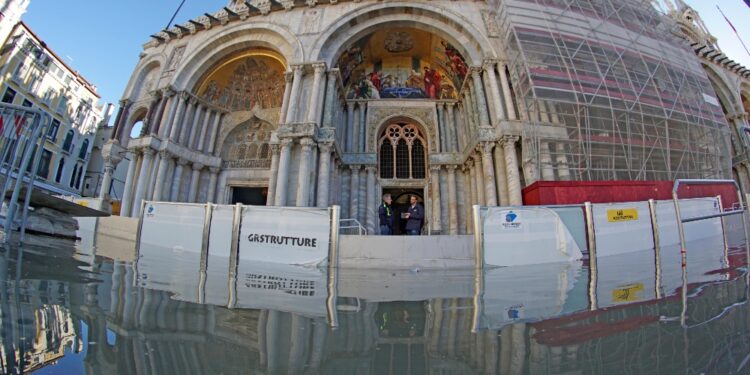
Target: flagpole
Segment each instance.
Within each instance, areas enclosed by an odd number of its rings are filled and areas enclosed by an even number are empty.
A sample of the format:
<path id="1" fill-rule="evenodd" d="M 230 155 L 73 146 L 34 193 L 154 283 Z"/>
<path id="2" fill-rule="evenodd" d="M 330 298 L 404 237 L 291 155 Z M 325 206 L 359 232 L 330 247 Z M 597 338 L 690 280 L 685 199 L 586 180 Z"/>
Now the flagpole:
<path id="1" fill-rule="evenodd" d="M 185 0 L 182 0 L 180 4 L 170 20 L 168 24 L 165 28 L 165 30 L 170 28 L 177 15 L 183 6 L 185 2 Z"/>
<path id="2" fill-rule="evenodd" d="M 749 56 L 750 56 L 750 52 L 734 26 L 724 13 L 720 8 L 718 4 L 716 6 L 719 11 L 736 35 L 738 39 L 748 55 Z M 747 1 L 745 2 L 750 1 L 750 0 L 745 0 Z"/>

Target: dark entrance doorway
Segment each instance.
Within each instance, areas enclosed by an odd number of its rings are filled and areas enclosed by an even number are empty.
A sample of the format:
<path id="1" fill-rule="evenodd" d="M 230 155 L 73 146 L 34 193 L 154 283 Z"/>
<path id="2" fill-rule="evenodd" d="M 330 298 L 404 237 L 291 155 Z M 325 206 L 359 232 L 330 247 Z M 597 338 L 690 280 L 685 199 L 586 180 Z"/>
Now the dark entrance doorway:
<path id="1" fill-rule="evenodd" d="M 394 217 L 394 222 L 393 235 L 402 235 L 406 233 L 405 229 L 407 220 L 405 219 L 401 220 L 401 215 L 406 212 L 410 204 L 410 196 L 415 194 L 418 198 L 418 204 L 420 204 L 424 207 L 424 198 L 423 200 L 424 193 L 422 189 L 391 189 L 383 188 L 383 194 L 391 194 L 392 200 L 392 206 Z M 423 221 L 423 227 L 427 224 Z"/>
<path id="2" fill-rule="evenodd" d="M 264 187 L 232 187 L 232 197 L 231 204 L 241 203 L 245 205 L 255 205 L 257 206 L 266 205 L 267 199 L 267 193 L 268 189 Z"/>

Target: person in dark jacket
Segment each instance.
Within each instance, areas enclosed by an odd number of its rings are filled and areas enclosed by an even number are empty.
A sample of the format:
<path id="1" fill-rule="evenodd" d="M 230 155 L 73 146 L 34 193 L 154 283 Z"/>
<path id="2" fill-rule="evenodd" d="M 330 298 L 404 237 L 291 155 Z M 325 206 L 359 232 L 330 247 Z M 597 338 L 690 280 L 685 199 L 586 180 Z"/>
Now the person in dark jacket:
<path id="1" fill-rule="evenodd" d="M 424 208 L 417 203 L 417 198 L 414 194 L 410 198 L 410 205 L 405 216 L 407 220 L 406 229 L 407 235 L 418 235 L 420 234 L 424 217 Z"/>
<path id="2" fill-rule="evenodd" d="M 390 194 L 384 194 L 383 199 L 378 209 L 379 211 L 379 215 L 380 235 L 393 235 L 393 223 L 394 221 L 392 208 L 391 207 L 392 199 Z"/>

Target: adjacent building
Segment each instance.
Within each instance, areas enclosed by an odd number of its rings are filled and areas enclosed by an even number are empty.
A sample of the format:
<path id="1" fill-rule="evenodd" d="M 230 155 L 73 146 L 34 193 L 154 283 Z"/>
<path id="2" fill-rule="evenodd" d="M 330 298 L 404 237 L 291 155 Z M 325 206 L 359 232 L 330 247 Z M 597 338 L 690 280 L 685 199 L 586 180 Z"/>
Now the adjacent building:
<path id="1" fill-rule="evenodd" d="M 712 60 L 719 53 L 696 47 L 692 30 L 700 25 L 682 2 L 622 0 L 381 1 L 232 1 L 227 6 L 151 36 L 124 92 L 111 141 L 103 149 L 105 163 L 104 187 L 124 152 L 130 161 L 123 193 L 122 216 L 139 216 L 142 200 L 261 204 L 284 206 L 342 206 L 342 217 L 357 219 L 373 233 L 377 223 L 376 207 L 383 192 L 394 195 L 396 214 L 414 193 L 424 203 L 431 233 L 471 233 L 471 205 L 523 205 L 523 189 L 538 181 L 633 181 L 736 177 L 749 192 L 744 156 L 750 150 L 746 132 L 750 71 L 738 64 Z M 143 126 L 137 137 L 130 137 L 134 126 Z"/>
<path id="2" fill-rule="evenodd" d="M 0 102 L 42 110 L 51 116 L 51 124 L 45 137 L 44 148 L 40 165 L 37 171 L 39 188 L 55 194 L 80 196 L 84 186 L 84 178 L 94 142 L 94 136 L 98 126 L 108 117 L 97 103 L 100 98 L 96 91 L 96 87 L 68 65 L 58 56 L 24 22 L 19 22 L 13 28 L 0 53 Z"/>

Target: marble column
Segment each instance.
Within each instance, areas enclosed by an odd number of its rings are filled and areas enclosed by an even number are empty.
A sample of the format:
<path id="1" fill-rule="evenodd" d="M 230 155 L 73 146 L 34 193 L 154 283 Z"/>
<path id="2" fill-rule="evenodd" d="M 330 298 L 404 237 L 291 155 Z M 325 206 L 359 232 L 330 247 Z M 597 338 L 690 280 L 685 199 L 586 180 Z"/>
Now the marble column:
<path id="1" fill-rule="evenodd" d="M 346 108 L 347 112 L 346 121 L 346 132 L 347 134 L 345 152 L 354 152 L 354 118 L 355 102 L 346 102 Z"/>
<path id="2" fill-rule="evenodd" d="M 168 97 L 168 104 L 163 117 L 162 118 L 160 128 L 159 126 L 158 136 L 163 139 L 168 138 L 171 130 L 171 126 L 173 121 L 176 114 L 177 109 L 179 101 L 179 96 L 177 96 L 175 92 L 170 89 L 166 94 Z"/>
<path id="3" fill-rule="evenodd" d="M 511 91 L 508 78 L 506 74 L 506 64 L 501 61 L 498 65 L 498 71 L 500 78 L 503 95 L 507 111 L 507 115 L 508 119 L 513 120 L 517 120 L 518 118 L 513 101 L 512 91 Z"/>
<path id="4" fill-rule="evenodd" d="M 556 153 L 557 171 L 559 180 L 564 181 L 570 181 L 570 172 L 565 144 L 560 142 L 555 144 L 556 149 Z"/>
<path id="5" fill-rule="evenodd" d="M 498 206 L 497 197 L 497 191 L 495 173 L 493 159 L 493 150 L 495 146 L 495 142 L 482 142 L 480 146 L 479 145 L 482 157 L 482 162 L 484 179 L 485 201 L 487 206 Z"/>
<path id="6" fill-rule="evenodd" d="M 149 183 L 144 196 L 143 199 L 148 201 L 153 200 L 154 185 L 156 181 L 157 174 L 158 168 L 161 158 L 161 153 L 155 151 L 155 155 L 152 161 L 151 165 L 151 169 L 147 178 L 147 180 Z"/>
<path id="7" fill-rule="evenodd" d="M 211 124 L 210 122 L 215 112 L 210 108 L 206 106 L 204 117 L 202 121 L 201 130 L 200 134 L 197 140 L 197 144 L 195 146 L 195 150 L 200 152 L 203 151 L 207 136 L 209 128 Z"/>
<path id="8" fill-rule="evenodd" d="M 446 103 L 445 117 L 446 117 L 447 138 L 448 152 L 457 152 L 458 148 L 457 144 L 457 140 L 455 119 L 455 103 Z"/>
<path id="9" fill-rule="evenodd" d="M 442 224 L 441 215 L 441 206 L 440 183 L 440 166 L 430 166 L 430 180 L 431 182 L 430 186 L 432 202 L 431 219 L 431 233 L 440 234 Z"/>
<path id="10" fill-rule="evenodd" d="M 515 142 L 519 141 L 517 136 L 507 136 L 502 139 L 502 143 L 505 155 L 506 169 L 509 197 L 509 204 L 515 206 L 519 206 L 523 204 L 522 200 L 521 185 L 518 162 L 516 153 Z"/>
<path id="11" fill-rule="evenodd" d="M 490 107 L 494 109 L 493 117 L 491 121 L 493 125 L 497 125 L 498 121 L 506 118 L 504 112 L 500 90 L 495 70 L 496 64 L 495 62 L 487 62 L 483 65 L 484 71 L 484 75 L 488 82 L 489 98 L 492 104 Z"/>
<path id="12" fill-rule="evenodd" d="M 303 74 L 303 65 L 296 65 L 292 67 L 293 73 L 293 78 L 291 91 L 290 95 L 289 106 L 287 110 L 286 122 L 289 123 L 297 122 L 299 120 L 297 118 L 299 102 L 301 94 Z"/>
<path id="13" fill-rule="evenodd" d="M 183 119 L 182 124 L 177 141 L 179 144 L 183 145 L 187 144 L 188 139 L 194 124 L 197 113 L 198 103 L 196 99 L 191 97 L 188 101 L 186 105 L 185 116 Z"/>
<path id="14" fill-rule="evenodd" d="M 193 145 L 194 145 L 199 134 L 199 130 L 202 131 L 203 126 L 202 126 L 205 121 L 205 119 L 208 115 L 208 109 L 200 103 L 195 107 L 197 108 L 192 123 L 190 134 L 185 145 L 188 149 L 193 149 Z"/>
<path id="15" fill-rule="evenodd" d="M 99 198 L 102 199 L 109 199 L 109 192 L 111 188 L 112 180 L 112 176 L 114 172 L 115 168 L 114 164 L 111 158 L 105 156 L 104 161 L 104 168 L 102 180 L 102 184 L 100 189 Z"/>
<path id="16" fill-rule="evenodd" d="M 151 172 L 151 163 L 155 153 L 153 149 L 145 148 L 143 151 L 143 159 L 138 178 L 136 182 L 136 188 L 133 202 L 132 213 L 132 217 L 138 217 L 140 214 L 141 206 L 147 189 L 149 185 L 148 177 Z"/>
<path id="17" fill-rule="evenodd" d="M 377 168 L 374 166 L 367 166 L 366 169 L 367 178 L 366 185 L 366 227 L 369 234 L 379 234 L 376 228 L 378 219 L 376 193 L 376 172 Z"/>
<path id="18" fill-rule="evenodd" d="M 493 150 L 494 156 L 495 176 L 496 180 L 498 203 L 501 206 L 508 206 L 509 202 L 507 178 L 505 158 L 503 151 L 502 143 L 498 142 Z"/>
<path id="19" fill-rule="evenodd" d="M 126 159 L 129 160 L 128 165 L 128 169 L 126 175 L 125 184 L 122 199 L 122 203 L 121 207 L 120 216 L 129 217 L 131 212 L 132 204 L 132 198 L 135 182 L 135 173 L 137 165 L 137 156 L 134 152 L 129 151 L 126 155 Z"/>
<path id="20" fill-rule="evenodd" d="M 466 233 L 468 234 L 473 233 L 473 220 L 472 209 L 473 205 L 479 204 L 476 193 L 476 180 L 473 166 L 473 162 L 470 158 L 464 165 L 464 180 L 465 188 L 468 189 L 467 195 L 468 201 L 465 205 L 465 215 Z"/>
<path id="21" fill-rule="evenodd" d="M 156 176 L 155 183 L 155 187 L 153 195 L 153 201 L 161 201 L 164 188 L 164 183 L 167 177 L 167 170 L 169 161 L 171 158 L 169 152 L 165 150 L 160 151 L 160 159 Z"/>
<path id="22" fill-rule="evenodd" d="M 209 182 L 206 201 L 212 203 L 216 203 L 216 199 L 215 199 L 218 175 L 220 168 L 214 167 L 210 167 L 209 170 L 210 175 L 209 176 Z M 267 194 L 270 195 L 272 194 Z"/>
<path id="23" fill-rule="evenodd" d="M 331 127 L 338 128 L 335 120 L 335 106 L 338 102 L 338 96 L 336 84 L 339 70 L 337 69 L 332 69 L 328 72 L 327 79 L 327 83 L 325 91 L 325 95 L 323 119 L 323 127 Z M 339 138 L 340 143 L 344 138 Z"/>
<path id="24" fill-rule="evenodd" d="M 121 144 L 123 144 L 122 135 L 124 124 L 126 123 L 130 106 L 132 104 L 129 100 L 125 99 L 119 102 L 120 107 L 116 116 L 115 122 L 114 129 L 111 134 L 111 139 L 116 139 Z"/>
<path id="25" fill-rule="evenodd" d="M 287 115 L 291 93 L 292 92 L 293 72 L 285 72 L 284 76 L 285 80 L 285 88 L 283 96 L 282 106 L 280 111 L 279 120 L 279 124 L 285 124 L 286 122 Z"/>
<path id="26" fill-rule="evenodd" d="M 367 108 L 367 102 L 360 102 L 360 109 L 359 113 L 360 117 L 359 126 L 359 133 L 358 152 L 366 152 L 367 130 L 366 118 Z"/>
<path id="27" fill-rule="evenodd" d="M 477 112 L 472 95 L 472 91 L 471 87 L 467 87 L 465 91 L 465 96 L 464 98 L 465 104 L 464 108 L 468 122 L 467 131 L 469 138 L 474 134 L 475 128 L 479 126 L 477 116 Z"/>
<path id="28" fill-rule="evenodd" d="M 189 94 L 185 92 L 181 92 L 179 95 L 179 102 L 175 114 L 174 119 L 170 125 L 169 139 L 174 142 L 177 142 L 183 125 L 183 120 L 186 115 L 186 108 L 189 97 Z"/>
<path id="29" fill-rule="evenodd" d="M 188 193 L 187 202 L 190 203 L 195 203 L 196 201 L 198 190 L 198 186 L 202 169 L 204 168 L 204 165 L 197 163 L 192 163 L 192 171 Z"/>
<path id="30" fill-rule="evenodd" d="M 330 169 L 331 163 L 331 154 L 333 146 L 332 142 L 323 142 L 318 144 L 320 155 L 319 160 L 317 190 L 317 207 L 326 208 L 329 206 L 329 196 L 331 173 Z"/>
<path id="31" fill-rule="evenodd" d="M 169 98 L 166 94 L 166 91 L 162 90 L 159 94 L 159 100 L 158 105 L 151 119 L 152 123 L 150 127 L 150 134 L 155 135 L 159 134 L 159 130 L 163 125 L 163 117 L 166 106 L 168 104 Z"/>
<path id="32" fill-rule="evenodd" d="M 341 218 L 351 218 L 351 210 L 350 206 L 351 198 L 350 191 L 351 193 L 350 185 L 351 187 L 351 172 L 347 166 L 342 164 L 341 167 L 341 195 L 340 193 L 341 198 L 340 202 L 341 208 Z"/>
<path id="33" fill-rule="evenodd" d="M 320 121 L 319 103 L 320 98 L 324 97 L 323 93 L 321 93 L 321 83 L 324 78 L 325 69 L 326 67 L 324 63 L 313 63 L 314 72 L 313 83 L 307 114 L 306 122 L 317 123 Z"/>
<path id="34" fill-rule="evenodd" d="M 169 199 L 169 201 L 174 202 L 180 202 L 180 192 L 182 184 L 182 175 L 185 167 L 188 163 L 188 161 L 179 157 L 177 160 L 172 182 Z"/>
<path id="35" fill-rule="evenodd" d="M 268 189 L 267 200 L 266 205 L 271 206 L 275 205 L 276 191 L 279 167 L 280 149 L 280 145 L 277 143 L 270 143 L 271 153 L 271 161 L 269 182 Z"/>
<path id="36" fill-rule="evenodd" d="M 360 117 L 361 119 L 360 113 L 362 110 L 362 104 L 359 102 L 354 102 L 355 106 L 353 112 L 352 129 L 353 137 L 352 135 L 353 141 L 352 148 L 349 152 L 360 152 L 359 147 L 359 140 L 361 136 L 360 131 Z"/>
<path id="37" fill-rule="evenodd" d="M 479 119 L 479 126 L 482 127 L 490 126 L 489 118 L 487 110 L 487 103 L 481 77 L 481 72 L 480 68 L 474 68 L 471 73 L 473 79 L 474 87 L 474 96 L 476 100 L 476 107 L 478 111 Z"/>
<path id="38" fill-rule="evenodd" d="M 440 102 L 436 103 L 438 124 L 439 140 L 440 140 L 439 145 L 440 149 L 439 152 L 447 152 L 447 143 L 448 139 L 447 134 L 445 117 L 444 104 Z"/>
<path id="39" fill-rule="evenodd" d="M 223 113 L 219 112 L 215 112 L 213 123 L 211 130 L 211 135 L 208 142 L 207 149 L 207 153 L 213 155 L 215 151 L 216 141 L 223 116 Z"/>
<path id="40" fill-rule="evenodd" d="M 540 142 L 540 151 L 539 155 L 542 172 L 542 181 L 555 181 L 554 169 L 552 159 L 550 153 L 549 142 Z"/>
<path id="41" fill-rule="evenodd" d="M 359 178 L 361 166 L 359 165 L 350 165 L 349 167 L 351 171 L 350 186 L 350 200 L 349 198 L 350 209 L 349 213 L 351 219 L 357 219 L 359 212 L 359 192 L 360 178 Z"/>
<path id="42" fill-rule="evenodd" d="M 469 184 L 471 192 L 470 197 L 470 207 L 477 204 L 481 204 L 478 194 L 477 186 L 476 169 L 474 166 L 474 161 L 471 159 L 469 159 L 466 164 L 466 168 L 468 169 L 469 179 L 470 179 Z"/>
<path id="43" fill-rule="evenodd" d="M 310 165 L 312 161 L 312 148 L 315 144 L 313 140 L 309 138 L 304 138 L 300 141 L 301 147 L 301 152 L 296 199 L 296 206 L 301 207 L 309 207 L 310 185 Z"/>
<path id="44" fill-rule="evenodd" d="M 448 200 L 449 234 L 454 235 L 458 235 L 458 203 L 457 190 L 456 171 L 457 165 L 447 165 L 447 184 Z"/>
<path id="45" fill-rule="evenodd" d="M 475 172 L 476 186 L 477 202 L 481 205 L 486 206 L 487 204 L 485 193 L 484 172 L 484 168 L 481 153 L 475 152 L 472 157 L 474 158 L 474 166 Z"/>
<path id="46" fill-rule="evenodd" d="M 281 145 L 281 151 L 280 151 L 278 175 L 276 185 L 276 194 L 274 204 L 276 206 L 286 206 L 287 204 L 288 185 L 289 171 L 291 159 L 291 150 L 293 143 L 293 139 L 285 138 L 280 141 Z"/>

